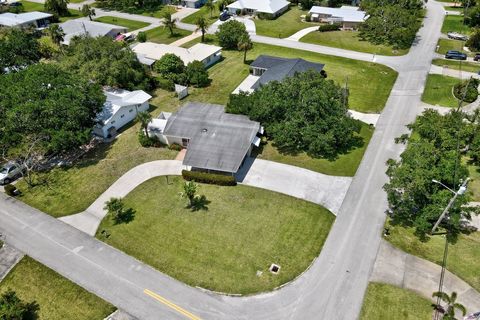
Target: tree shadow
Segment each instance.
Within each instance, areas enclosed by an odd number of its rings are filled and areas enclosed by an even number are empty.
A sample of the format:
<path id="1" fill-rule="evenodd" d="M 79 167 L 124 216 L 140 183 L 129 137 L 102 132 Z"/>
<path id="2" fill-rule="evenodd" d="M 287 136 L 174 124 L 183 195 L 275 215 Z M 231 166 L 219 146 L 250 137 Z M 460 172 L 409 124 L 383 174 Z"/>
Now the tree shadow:
<path id="1" fill-rule="evenodd" d="M 113 217 L 114 225 L 123 224 L 127 224 L 133 221 L 134 220 L 136 211 L 135 210 L 131 208 L 126 208 L 128 209 L 123 210 Z"/>
<path id="2" fill-rule="evenodd" d="M 205 195 L 201 195 L 194 198 L 191 205 L 190 204 L 186 207 L 189 208 L 192 212 L 196 212 L 201 210 L 204 211 L 208 211 L 208 205 L 212 202 L 208 200 Z"/>

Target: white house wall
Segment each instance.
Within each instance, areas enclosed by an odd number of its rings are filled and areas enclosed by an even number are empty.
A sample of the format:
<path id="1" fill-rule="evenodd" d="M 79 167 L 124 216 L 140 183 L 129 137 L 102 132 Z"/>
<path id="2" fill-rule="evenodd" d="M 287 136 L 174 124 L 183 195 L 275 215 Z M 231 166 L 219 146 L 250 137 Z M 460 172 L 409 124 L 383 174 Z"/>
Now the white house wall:
<path id="1" fill-rule="evenodd" d="M 129 106 L 125 106 L 119 109 L 111 119 L 104 125 L 102 129 L 103 133 L 103 137 L 107 138 L 109 128 L 115 127 L 118 132 L 121 128 L 132 121 L 136 118 L 137 112 L 147 111 L 149 108 L 149 103 L 145 102 L 137 107 L 134 105 Z"/>

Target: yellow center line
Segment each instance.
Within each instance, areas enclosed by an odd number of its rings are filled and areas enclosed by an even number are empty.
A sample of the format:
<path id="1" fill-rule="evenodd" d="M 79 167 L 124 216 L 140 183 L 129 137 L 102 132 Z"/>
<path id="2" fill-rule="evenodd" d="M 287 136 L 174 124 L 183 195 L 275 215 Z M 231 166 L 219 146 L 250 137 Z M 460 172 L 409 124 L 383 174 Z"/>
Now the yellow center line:
<path id="1" fill-rule="evenodd" d="M 176 305 L 168 300 L 157 294 L 151 291 L 152 290 L 145 289 L 144 292 L 147 296 L 148 295 L 158 301 L 171 308 L 192 320 L 200 320 L 202 319 L 196 316 L 184 309 Z"/>

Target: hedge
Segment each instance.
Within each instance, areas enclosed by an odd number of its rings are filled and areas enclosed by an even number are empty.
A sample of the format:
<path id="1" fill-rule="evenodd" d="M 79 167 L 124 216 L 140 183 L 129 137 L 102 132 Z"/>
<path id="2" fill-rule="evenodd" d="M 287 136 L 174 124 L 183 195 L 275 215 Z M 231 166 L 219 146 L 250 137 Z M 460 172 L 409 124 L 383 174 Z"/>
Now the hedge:
<path id="1" fill-rule="evenodd" d="M 237 184 L 236 180 L 234 176 L 229 176 L 225 175 L 200 172 L 194 171 L 182 170 L 182 176 L 185 180 L 189 181 L 193 181 L 201 183 L 221 185 L 222 186 L 234 186 Z"/>
<path id="2" fill-rule="evenodd" d="M 341 26 L 338 24 L 327 24 L 319 26 L 318 31 L 321 32 L 337 31 L 340 30 Z"/>

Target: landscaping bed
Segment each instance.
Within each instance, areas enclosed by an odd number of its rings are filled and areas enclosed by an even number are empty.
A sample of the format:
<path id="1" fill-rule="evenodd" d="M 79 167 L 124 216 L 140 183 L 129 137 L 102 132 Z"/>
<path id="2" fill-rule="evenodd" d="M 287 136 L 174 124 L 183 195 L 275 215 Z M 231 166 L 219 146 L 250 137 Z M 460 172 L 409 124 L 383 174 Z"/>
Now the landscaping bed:
<path id="1" fill-rule="evenodd" d="M 39 305 L 39 318 L 47 320 L 82 320 L 103 319 L 114 311 L 115 307 L 106 302 L 58 274 L 54 271 L 28 257 L 24 257 L 10 272 L 0 284 L 0 294 L 10 289 L 16 292 L 19 298 L 26 302 L 36 301 Z"/>
<path id="2" fill-rule="evenodd" d="M 212 290 L 229 293 L 250 294 L 270 290 L 284 283 L 292 280 L 304 271 L 319 253 L 335 218 L 329 211 L 318 205 L 266 190 L 244 186 L 220 186 L 200 184 L 198 194 L 207 196 L 206 210 L 192 211 L 186 207 L 187 201 L 179 196 L 184 180 L 180 177 L 158 177 L 145 182 L 124 198 L 125 206 L 136 210 L 134 220 L 126 224 L 115 224 L 108 217 L 103 220 L 97 232 L 97 237 L 109 244 L 169 275 L 192 286 L 198 286 Z M 268 269 L 272 263 L 280 265 L 280 272 L 276 275 L 270 273 Z M 102 231 L 106 229 L 107 239 Z"/>
<path id="3" fill-rule="evenodd" d="M 433 312 L 432 302 L 412 291 L 400 288 L 387 284 L 371 282 L 368 286 L 365 296 L 360 320 L 382 320 L 386 319 L 393 320 L 431 320 Z"/>

